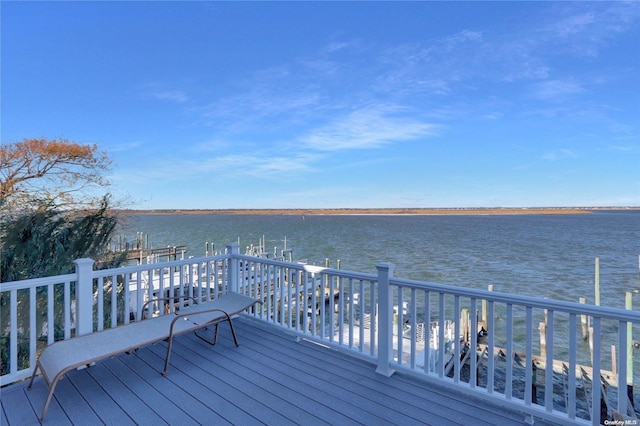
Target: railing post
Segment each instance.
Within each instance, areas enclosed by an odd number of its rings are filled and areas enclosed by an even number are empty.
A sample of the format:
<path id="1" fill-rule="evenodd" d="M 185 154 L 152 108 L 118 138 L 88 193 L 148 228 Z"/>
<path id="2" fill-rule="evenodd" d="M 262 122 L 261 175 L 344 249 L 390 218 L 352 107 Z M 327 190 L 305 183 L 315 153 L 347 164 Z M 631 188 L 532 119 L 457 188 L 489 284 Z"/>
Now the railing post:
<path id="1" fill-rule="evenodd" d="M 81 258 L 74 261 L 76 272 L 76 336 L 93 333 L 93 268 L 94 260 L 87 258 Z"/>
<path id="2" fill-rule="evenodd" d="M 238 293 L 240 289 L 239 288 L 239 260 L 236 255 L 239 255 L 239 245 L 236 243 L 231 243 L 226 246 L 227 250 L 227 253 L 231 255 L 229 259 L 228 268 L 228 285 L 229 291 Z"/>
<path id="3" fill-rule="evenodd" d="M 376 266 L 378 273 L 378 315 L 377 320 L 378 328 L 377 332 L 378 340 L 378 352 L 376 373 L 389 377 L 395 372 L 390 367 L 393 357 L 393 348 L 392 344 L 393 332 L 393 294 L 389 282 L 393 275 L 393 271 L 394 265 L 390 263 L 381 263 Z"/>

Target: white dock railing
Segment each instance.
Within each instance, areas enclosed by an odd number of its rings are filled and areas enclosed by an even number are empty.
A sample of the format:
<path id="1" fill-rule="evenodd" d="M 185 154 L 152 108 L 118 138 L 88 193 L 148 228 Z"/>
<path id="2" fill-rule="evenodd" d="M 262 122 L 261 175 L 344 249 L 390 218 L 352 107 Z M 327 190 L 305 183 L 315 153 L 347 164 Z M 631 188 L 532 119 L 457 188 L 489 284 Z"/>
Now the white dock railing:
<path id="1" fill-rule="evenodd" d="M 378 373 L 388 375 L 400 371 L 520 410 L 530 415 L 568 424 L 601 424 L 613 411 L 632 418 L 635 414 L 627 385 L 640 370 L 638 360 L 634 364 L 631 334 L 640 331 L 640 312 L 601 307 L 393 278 L 393 264 L 378 264 L 378 274 L 366 274 L 303 264 L 278 261 L 239 254 L 237 245 L 228 245 L 225 255 L 95 271 L 89 258 L 77 260 L 75 274 L 0 284 L 2 306 L 0 330 L 2 357 L 0 380 L 3 386 L 29 377 L 39 349 L 58 340 L 117 326 L 178 308 L 182 302 L 150 305 L 147 312 L 140 311 L 144 301 L 160 296 L 189 295 L 198 299 L 232 290 L 261 299 L 264 303 L 249 314 L 255 319 L 274 324 L 293 334 L 372 361 Z M 590 318 L 591 343 L 583 341 L 579 328 L 582 316 Z M 544 344 L 533 334 L 540 323 Z M 611 355 L 611 345 L 616 345 L 615 355 Z"/>

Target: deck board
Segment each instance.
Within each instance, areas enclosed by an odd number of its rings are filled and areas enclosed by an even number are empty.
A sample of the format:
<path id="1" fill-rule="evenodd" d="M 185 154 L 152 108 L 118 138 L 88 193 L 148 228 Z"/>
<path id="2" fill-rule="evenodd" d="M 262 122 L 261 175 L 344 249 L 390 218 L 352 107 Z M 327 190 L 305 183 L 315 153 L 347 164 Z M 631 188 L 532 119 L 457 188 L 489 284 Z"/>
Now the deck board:
<path id="1" fill-rule="evenodd" d="M 70 422 L 74 424 L 99 424 L 102 422 L 99 416 L 85 399 L 84 392 L 88 387 L 84 385 L 84 381 L 81 381 L 80 386 L 75 385 L 69 380 L 61 380 L 56 389 L 56 397 L 58 403 L 64 411 Z M 38 403 L 34 403 L 34 407 L 39 414 L 38 408 L 41 410 L 44 399 L 46 396 L 44 393 Z"/>
<path id="2" fill-rule="evenodd" d="M 262 398 L 256 399 L 250 397 L 255 394 L 253 383 L 243 379 L 234 374 L 232 370 L 216 367 L 207 361 L 207 357 L 211 357 L 214 353 L 208 345 L 200 350 L 195 352 L 185 348 L 182 344 L 189 339 L 182 339 L 180 343 L 175 342 L 172 357 L 173 362 L 167 376 L 170 380 L 174 369 L 186 374 L 193 375 L 196 380 L 204 386 L 215 389 L 216 393 L 231 405 L 240 409 L 249 415 L 254 419 L 246 419 L 247 423 L 259 419 L 271 424 L 291 424 L 285 416 L 274 410 L 269 403 L 270 395 L 262 395 Z M 159 356 L 164 353 L 163 348 L 156 346 L 151 351 L 157 351 Z M 189 344 L 199 344 L 194 341 Z M 214 355 L 219 357 L 219 352 Z M 232 420 L 231 416 L 227 420 Z"/>
<path id="3" fill-rule="evenodd" d="M 214 380 L 209 382 L 207 386 L 201 383 L 195 378 L 183 373 L 180 368 L 176 367 L 175 362 L 170 367 L 170 380 L 163 379 L 159 384 L 161 389 L 166 381 L 168 383 L 173 383 L 181 390 L 177 396 L 178 400 L 191 399 L 198 401 L 204 406 L 206 411 L 214 412 L 218 417 L 218 421 L 233 424 L 227 420 L 227 418 L 237 418 L 239 422 L 248 422 L 254 419 L 240 408 L 230 403 L 225 399 L 225 395 L 220 393 L 221 386 Z M 161 357 L 152 352 L 152 348 L 148 348 L 141 350 L 136 355 L 153 365 L 157 366 L 156 374 L 159 376 L 159 371 L 163 362 Z"/>
<path id="4" fill-rule="evenodd" d="M 211 361 L 212 371 L 216 372 L 226 369 L 234 376 L 245 378 L 250 385 L 247 394 L 251 399 L 260 400 L 266 399 L 270 407 L 277 408 L 278 412 L 287 413 L 287 418 L 293 421 L 297 424 L 325 422 L 329 424 L 343 424 L 353 420 L 343 412 L 353 411 L 353 407 L 345 399 L 332 394 L 328 394 L 320 388 L 313 386 L 284 373 L 279 373 L 269 365 L 275 366 L 284 365 L 286 358 L 275 360 L 269 360 L 270 364 L 265 365 L 260 358 L 267 358 L 263 355 L 257 354 L 244 344 L 239 348 L 230 348 L 217 354 Z M 240 350 L 243 360 L 250 360 L 241 364 L 235 361 Z M 380 421 L 375 416 L 365 413 L 369 418 L 363 420 Z M 320 420 L 315 413 L 320 412 L 328 414 Z M 216 360 L 221 357 L 226 359 Z"/>
<path id="5" fill-rule="evenodd" d="M 216 424 L 224 424 L 224 420 L 215 413 L 205 404 L 194 398 L 184 398 L 184 390 L 171 381 L 165 380 L 154 367 L 157 367 L 157 359 L 153 359 L 153 365 L 150 365 L 138 356 L 131 356 L 123 359 L 119 358 L 106 361 L 108 368 L 113 369 L 112 362 L 119 362 L 128 367 L 135 375 L 128 378 L 130 380 L 138 380 L 143 381 L 145 385 L 164 396 L 169 403 L 162 409 L 173 409 L 181 412 L 187 415 L 181 424 L 205 424 L 208 422 L 212 422 Z M 172 414 L 173 417 L 178 414 Z"/>
<path id="6" fill-rule="evenodd" d="M 13 425 L 26 425 L 24 426 L 38 425 L 37 417 L 25 392 L 23 384 L 19 384 L 7 389 L 2 389 L 0 396 L 0 400 L 2 407 L 3 415 L 6 419 L 6 423 L 2 424 Z M 35 389 L 32 396 L 45 395 L 41 398 L 42 402 L 46 396 L 46 391 L 43 387 L 41 391 Z M 55 407 L 52 405 L 52 411 L 55 411 Z"/>
<path id="7" fill-rule="evenodd" d="M 393 407 L 393 403 L 380 393 L 384 386 L 366 387 L 354 382 L 352 375 L 336 374 L 340 370 L 331 364 L 325 363 L 323 357 L 316 357 L 304 352 L 297 358 L 288 357 L 289 350 L 295 345 L 299 350 L 301 345 L 291 339 L 284 350 L 282 344 L 271 342 L 259 335 L 252 334 L 243 336 L 247 340 L 251 338 L 253 344 L 262 344 L 268 349 L 269 357 L 264 369 L 272 375 L 270 379 L 282 383 L 288 383 L 293 387 L 299 387 L 301 383 L 304 398 L 316 398 L 323 406 L 323 411 L 337 410 L 351 419 L 370 424 L 385 422 L 398 422 L 404 424 L 415 422 L 415 418 L 405 415 L 405 410 L 409 405 L 398 401 L 400 405 Z M 249 349 L 245 355 L 256 363 L 264 361 Z M 308 348 L 314 356 L 315 348 Z M 375 374 L 370 365 L 368 371 Z M 400 411 L 393 414 L 392 409 Z M 363 411 L 362 407 L 367 407 L 367 411 Z"/>
<path id="8" fill-rule="evenodd" d="M 126 424 L 132 422 L 129 417 L 112 398 L 105 394 L 104 390 L 89 373 L 88 369 L 83 371 L 83 374 L 67 374 L 66 378 L 61 381 L 60 385 L 64 382 L 71 383 L 77 389 L 86 403 L 91 406 L 92 410 L 101 421 L 106 424 L 115 424 L 119 423 Z M 79 400 L 68 400 L 63 398 L 59 398 L 56 393 L 54 400 L 67 411 L 71 409 L 66 406 L 72 407 L 82 402 Z M 43 403 L 40 403 L 35 406 L 41 409 Z M 36 389 L 35 383 L 33 388 L 29 393 Z M 39 386 L 46 390 L 45 385 Z M 50 413 L 47 413 L 47 422 Z"/>
<path id="9" fill-rule="evenodd" d="M 246 386 L 244 390 L 247 400 L 260 401 L 268 406 L 270 411 L 276 411 L 279 418 L 281 413 L 286 413 L 286 419 L 277 418 L 273 421 L 291 421 L 297 424 L 313 422 L 317 422 L 317 417 L 311 413 L 317 411 L 318 407 L 313 405 L 310 400 L 303 398 L 301 393 L 292 390 L 284 383 L 265 377 L 258 372 L 252 369 L 253 365 L 243 365 L 234 360 L 238 354 L 230 346 L 227 350 L 219 352 L 209 360 L 200 360 L 201 367 L 213 375 L 227 381 L 237 382 L 238 378 L 243 379 Z M 176 345 L 177 352 L 185 358 L 194 356 L 187 352 L 185 347 Z M 207 350 L 206 344 L 201 350 Z M 200 342 L 194 342 L 197 346 Z"/>
<path id="10" fill-rule="evenodd" d="M 127 387 L 134 395 L 143 395 L 144 404 L 145 404 L 164 421 L 170 425 L 183 425 L 196 424 L 198 423 L 178 406 L 177 402 L 166 397 L 160 390 L 141 379 L 138 375 L 119 359 L 110 359 L 103 363 L 105 367 Z"/>
<path id="11" fill-rule="evenodd" d="M 375 406 L 379 405 L 389 410 L 395 410 L 412 417 L 406 421 L 422 420 L 427 412 L 434 423 L 442 421 L 448 424 L 469 424 L 478 418 L 476 411 L 484 412 L 482 419 L 492 419 L 497 423 L 505 419 L 505 415 L 492 413 L 484 408 L 484 403 L 470 404 L 463 401 L 460 412 L 455 419 L 451 419 L 449 409 L 445 410 L 446 417 L 441 416 L 442 406 L 449 407 L 451 402 L 451 396 L 447 391 L 424 393 L 424 384 L 412 379 L 399 381 L 397 376 L 390 378 L 377 374 L 372 366 L 348 355 L 334 352 L 330 358 L 311 344 L 301 345 L 290 340 L 290 344 L 299 346 L 294 349 L 303 357 L 288 361 L 288 367 L 298 367 L 303 374 L 313 374 L 321 380 L 310 384 L 319 387 L 334 385 L 347 392 L 347 397 L 366 395 L 366 400 L 362 400 L 361 404 Z M 256 330 L 248 330 L 242 338 L 253 339 L 253 343 L 266 345 L 272 357 L 287 356 L 281 340 L 273 340 Z M 348 376 L 333 373 L 345 370 L 350 372 Z M 401 416 L 397 421 L 406 416 Z"/>
<path id="12" fill-rule="evenodd" d="M 4 410 L 2 406 L 2 402 L 0 399 L 0 424 L 8 424 L 9 422 Z"/>
<path id="13" fill-rule="evenodd" d="M 147 395 L 138 394 L 123 383 L 105 367 L 104 363 L 99 363 L 89 369 L 88 372 L 121 409 L 137 424 L 167 424 L 160 415 L 151 409 L 147 404 Z"/>
<path id="14" fill-rule="evenodd" d="M 475 397 L 451 391 L 400 373 L 387 377 L 375 373 L 375 366 L 369 362 L 294 337 L 274 327 L 247 319 L 239 318 L 235 321 L 240 347 L 233 345 L 228 328 L 221 326 L 219 344 L 211 346 L 191 334 L 178 337 L 175 341 L 169 371 L 165 377 L 159 373 L 163 366 L 166 344 L 160 343 L 98 363 L 88 369 L 73 371 L 58 385 L 44 423 L 48 425 L 88 424 L 127 425 L 131 424 L 210 425 L 234 424 L 305 425 L 415 425 L 419 424 L 482 425 L 525 424 L 524 415 L 493 406 Z M 40 377 L 29 391 L 24 381 L 1 390 L 2 425 L 35 425 L 46 396 L 46 386 Z"/>

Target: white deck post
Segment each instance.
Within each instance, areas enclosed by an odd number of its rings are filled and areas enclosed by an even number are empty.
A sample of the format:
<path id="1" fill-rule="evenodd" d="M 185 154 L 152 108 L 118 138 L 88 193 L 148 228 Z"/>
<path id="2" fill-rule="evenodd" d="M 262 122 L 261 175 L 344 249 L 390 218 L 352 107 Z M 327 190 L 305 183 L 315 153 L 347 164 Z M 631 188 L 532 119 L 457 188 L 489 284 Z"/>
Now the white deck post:
<path id="1" fill-rule="evenodd" d="M 93 268 L 94 260 L 89 258 L 81 258 L 74 261 L 77 276 L 76 283 L 76 335 L 81 335 L 93 333 Z"/>
<path id="2" fill-rule="evenodd" d="M 375 266 L 378 272 L 378 305 L 377 320 L 378 328 L 377 332 L 378 338 L 378 352 L 376 373 L 389 377 L 395 372 L 390 367 L 393 357 L 393 347 L 392 343 L 393 331 L 393 296 L 389 281 L 393 274 L 394 265 L 390 263 L 382 263 Z"/>
<path id="3" fill-rule="evenodd" d="M 229 291 L 239 293 L 239 260 L 236 255 L 239 255 L 239 245 L 236 243 L 232 243 L 227 245 L 227 253 L 231 255 L 229 259 L 227 275 L 229 280 L 228 285 Z"/>

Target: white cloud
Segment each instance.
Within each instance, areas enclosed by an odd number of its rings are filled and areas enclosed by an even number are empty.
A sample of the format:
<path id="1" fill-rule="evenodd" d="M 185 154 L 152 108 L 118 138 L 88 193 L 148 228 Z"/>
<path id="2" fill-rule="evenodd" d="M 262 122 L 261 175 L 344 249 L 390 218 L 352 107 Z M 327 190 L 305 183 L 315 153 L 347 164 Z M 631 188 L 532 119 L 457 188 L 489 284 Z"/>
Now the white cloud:
<path id="1" fill-rule="evenodd" d="M 287 122 L 298 116 L 316 108 L 320 101 L 319 94 L 312 88 L 302 88 L 298 91 L 279 92 L 273 88 L 266 88 L 256 87 L 251 90 L 226 98 L 221 99 L 202 108 L 201 111 L 205 124 L 222 128 L 227 132 L 241 132 L 249 130 L 254 130 L 259 127 L 266 128 L 274 124 L 270 120 L 274 118 L 283 119 Z"/>
<path id="2" fill-rule="evenodd" d="M 533 97 L 543 100 L 562 100 L 568 96 L 582 93 L 586 90 L 581 85 L 574 81 L 570 80 L 548 80 L 533 85 Z"/>
<path id="3" fill-rule="evenodd" d="M 151 96 L 159 100 L 168 101 L 179 103 L 183 103 L 187 101 L 188 97 L 183 91 L 177 90 L 167 90 L 163 91 L 157 91 L 152 93 Z"/>
<path id="4" fill-rule="evenodd" d="M 109 145 L 108 150 L 111 153 L 121 152 L 128 151 L 144 145 L 141 141 L 133 141 L 135 142 L 118 143 Z"/>
<path id="5" fill-rule="evenodd" d="M 187 174 L 196 175 L 209 175 L 212 173 L 223 173 L 228 178 L 243 176 L 253 176 L 267 178 L 279 177 L 285 174 L 291 174 L 297 171 L 309 171 L 313 169 L 312 164 L 316 160 L 316 156 L 300 153 L 293 153 L 290 155 L 279 153 L 254 151 L 250 153 L 241 153 L 203 158 L 193 161 L 186 161 L 180 166 Z"/>
<path id="6" fill-rule="evenodd" d="M 543 159 L 549 161 L 557 161 L 565 159 L 573 158 L 577 158 L 578 154 L 574 150 L 568 149 L 560 149 L 548 153 L 543 155 Z"/>
<path id="7" fill-rule="evenodd" d="M 589 12 L 576 15 L 571 15 L 565 18 L 558 21 L 554 27 L 558 34 L 562 36 L 567 36 L 579 33 L 581 33 L 586 30 L 595 23 L 595 17 L 593 13 Z"/>
<path id="8" fill-rule="evenodd" d="M 325 47 L 324 50 L 327 53 L 333 53 L 344 49 L 349 47 L 352 43 L 342 42 L 332 42 Z"/>
<path id="9" fill-rule="evenodd" d="M 633 154 L 640 153 L 640 145 L 613 145 L 608 147 L 611 151 L 624 153 L 627 154 Z"/>
<path id="10" fill-rule="evenodd" d="M 394 114 L 394 108 L 377 108 L 362 108 L 352 112 L 344 117 L 338 118 L 326 125 L 312 130 L 301 139 L 306 146 L 313 149 L 323 151 L 334 151 L 348 149 L 357 149 L 374 148 L 396 142 L 419 139 L 433 135 L 435 131 L 435 126 L 410 117 Z"/>
<path id="11" fill-rule="evenodd" d="M 285 176 L 291 176 L 298 172 L 311 172 L 315 169 L 313 165 L 322 157 L 318 154 L 312 154 L 297 152 L 286 154 L 260 151 L 234 153 L 227 155 L 213 156 L 204 152 L 189 157 L 158 160 L 153 164 L 148 166 L 139 164 L 131 168 L 120 167 L 117 180 L 142 185 L 155 182 L 183 182 L 205 180 L 215 176 L 224 176 L 224 179 L 232 179 L 246 177 L 255 177 L 267 179 L 279 179 Z"/>
<path id="12" fill-rule="evenodd" d="M 443 41 L 445 46 L 449 49 L 453 49 L 457 48 L 462 44 L 473 42 L 477 42 L 482 41 L 483 36 L 481 32 L 477 31 L 468 30 L 464 30 L 458 33 L 444 38 Z"/>
<path id="13" fill-rule="evenodd" d="M 538 45 L 546 45 L 549 52 L 556 55 L 568 55 L 576 57 L 587 57 L 594 58 L 598 56 L 601 50 L 605 49 L 610 41 L 619 33 L 626 31 L 634 25 L 640 17 L 640 3 L 632 1 L 620 1 L 612 2 L 606 1 L 604 2 L 560 2 L 547 14 L 550 18 L 540 29 L 535 36 L 538 40 Z"/>

